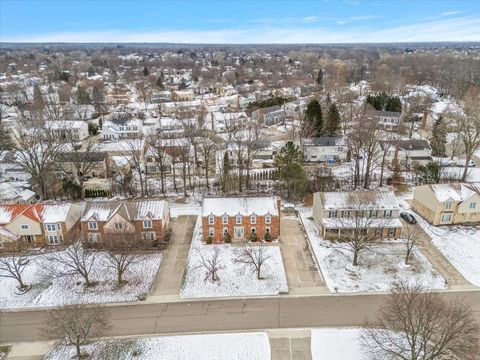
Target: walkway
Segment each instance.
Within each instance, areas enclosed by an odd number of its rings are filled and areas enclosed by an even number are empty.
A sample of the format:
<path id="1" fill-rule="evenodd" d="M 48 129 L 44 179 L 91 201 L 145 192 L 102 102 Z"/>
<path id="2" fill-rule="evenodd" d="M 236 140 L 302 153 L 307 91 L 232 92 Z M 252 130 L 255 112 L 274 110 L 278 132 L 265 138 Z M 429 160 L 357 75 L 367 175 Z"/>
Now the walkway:
<path id="1" fill-rule="evenodd" d="M 271 360 L 312 360 L 311 349 L 311 344 L 310 329 L 283 329 L 281 330 L 271 330 L 267 331 L 269 337 L 271 350 Z"/>

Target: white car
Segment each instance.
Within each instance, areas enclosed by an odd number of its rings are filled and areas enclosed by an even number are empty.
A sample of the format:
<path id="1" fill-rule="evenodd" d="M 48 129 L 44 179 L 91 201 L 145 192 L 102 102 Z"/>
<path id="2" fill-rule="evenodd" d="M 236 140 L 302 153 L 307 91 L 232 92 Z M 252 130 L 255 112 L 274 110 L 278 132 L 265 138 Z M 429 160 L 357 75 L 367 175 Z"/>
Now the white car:
<path id="1" fill-rule="evenodd" d="M 466 160 L 459 160 L 456 162 L 456 166 L 463 167 L 465 167 L 466 163 Z M 472 160 L 470 160 L 468 166 L 469 167 L 476 167 L 476 163 Z"/>

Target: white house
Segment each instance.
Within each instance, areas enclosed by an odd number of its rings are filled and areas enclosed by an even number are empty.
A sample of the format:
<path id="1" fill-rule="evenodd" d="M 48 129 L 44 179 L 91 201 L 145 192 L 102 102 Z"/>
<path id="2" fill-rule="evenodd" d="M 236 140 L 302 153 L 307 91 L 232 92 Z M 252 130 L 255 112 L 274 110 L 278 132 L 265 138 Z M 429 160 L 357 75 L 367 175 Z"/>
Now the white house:
<path id="1" fill-rule="evenodd" d="M 89 136 L 88 127 L 88 123 L 84 121 L 80 120 L 52 120 L 45 122 L 45 127 L 53 132 L 56 137 L 61 138 L 67 138 L 80 141 L 85 139 Z"/>
<path id="2" fill-rule="evenodd" d="M 345 161 L 347 158 L 347 146 L 344 137 L 314 137 L 310 138 L 304 139 L 303 148 L 306 162 L 334 162 Z"/>
<path id="3" fill-rule="evenodd" d="M 141 120 L 137 119 L 125 120 L 127 119 L 117 119 L 113 120 L 108 120 L 103 123 L 102 130 L 102 139 L 105 140 L 132 139 L 137 139 L 143 137 L 143 124 Z"/>
<path id="4" fill-rule="evenodd" d="M 377 121 L 384 129 L 389 130 L 394 130 L 399 126 L 402 121 L 402 113 L 400 112 L 385 111 L 375 110 L 371 110 L 367 112 L 367 116 Z"/>
<path id="5" fill-rule="evenodd" d="M 395 153 L 397 150 L 397 158 L 398 162 L 401 167 L 409 167 L 417 165 L 423 165 L 431 161 L 432 161 L 432 150 L 428 141 L 426 140 L 408 139 L 410 140 L 382 141 L 379 144 L 382 152 L 385 152 L 385 160 L 386 164 L 391 164 L 395 157 Z"/>

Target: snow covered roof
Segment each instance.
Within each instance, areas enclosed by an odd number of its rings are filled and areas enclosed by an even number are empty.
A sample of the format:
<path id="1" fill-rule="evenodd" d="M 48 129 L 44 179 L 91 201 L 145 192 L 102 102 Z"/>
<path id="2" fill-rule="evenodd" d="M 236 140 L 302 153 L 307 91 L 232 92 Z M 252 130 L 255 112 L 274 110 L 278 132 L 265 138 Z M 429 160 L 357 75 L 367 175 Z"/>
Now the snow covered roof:
<path id="1" fill-rule="evenodd" d="M 0 206 L 0 224 L 5 224 L 9 223 L 19 216 L 23 215 L 30 218 L 35 221 L 45 223 L 51 223 L 68 222 L 72 203 L 57 203 L 55 204 L 27 204 L 5 205 Z"/>
<path id="2" fill-rule="evenodd" d="M 340 146 L 345 145 L 345 141 L 343 137 L 311 137 L 313 138 L 308 138 L 304 139 L 304 146 Z"/>
<path id="3" fill-rule="evenodd" d="M 243 216 L 254 214 L 262 216 L 268 214 L 275 215 L 279 215 L 279 210 L 277 206 L 277 202 L 275 197 L 224 197 L 220 198 L 205 198 L 203 201 L 202 216 L 208 216 L 213 214 L 215 216 L 221 216 L 225 214 L 229 216 L 233 216 L 240 214 Z"/>
<path id="4" fill-rule="evenodd" d="M 480 182 L 476 182 L 474 183 L 460 183 L 438 184 L 432 184 L 428 185 L 432 191 L 439 202 L 443 202 L 449 200 L 461 202 L 467 199 L 471 196 L 476 193 L 480 194 Z"/>
<path id="5" fill-rule="evenodd" d="M 319 192 L 314 194 L 314 201 L 319 198 L 321 200 L 324 209 L 382 209 L 397 210 L 399 207 L 397 200 L 393 192 L 389 191 L 352 191 L 350 192 Z"/>
<path id="6" fill-rule="evenodd" d="M 332 218 L 322 218 L 322 226 L 329 228 L 352 229 L 365 227 L 372 228 L 401 228 L 402 226 L 400 219 L 396 218 Z"/>
<path id="7" fill-rule="evenodd" d="M 132 201 L 113 201 L 91 202 L 87 203 L 87 205 L 83 215 L 80 221 L 87 221 L 92 218 L 98 221 L 107 221 L 114 215 L 118 213 L 129 220 L 142 220 L 147 217 L 154 220 L 163 219 L 164 211 L 168 211 L 168 202 L 161 200 L 136 200 Z"/>

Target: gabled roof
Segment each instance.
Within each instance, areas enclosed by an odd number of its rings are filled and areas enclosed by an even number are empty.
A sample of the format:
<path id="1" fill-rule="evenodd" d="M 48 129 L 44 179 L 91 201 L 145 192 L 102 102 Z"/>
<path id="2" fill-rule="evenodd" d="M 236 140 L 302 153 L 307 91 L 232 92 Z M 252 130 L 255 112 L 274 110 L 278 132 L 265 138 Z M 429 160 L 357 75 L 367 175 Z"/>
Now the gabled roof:
<path id="1" fill-rule="evenodd" d="M 60 203 L 56 204 L 28 204 L 6 205 L 0 205 L 0 224 L 6 224 L 11 222 L 18 217 L 22 215 L 27 217 L 37 222 L 44 223 L 52 223 L 65 222 L 67 219 L 71 205 L 71 203 Z"/>
<path id="2" fill-rule="evenodd" d="M 308 138 L 304 139 L 304 146 L 336 146 L 345 145 L 345 142 L 343 137 L 310 137 L 312 138 Z"/>
<path id="3" fill-rule="evenodd" d="M 80 221 L 87 221 L 93 218 L 97 221 L 101 222 L 110 220 L 116 213 L 128 220 L 142 220 L 147 217 L 153 220 L 158 220 L 163 218 L 165 211 L 168 211 L 168 202 L 161 200 L 134 200 L 130 201 L 116 201 L 88 202 L 83 215 Z"/>
<path id="4" fill-rule="evenodd" d="M 389 191 L 351 191 L 349 192 L 319 192 L 314 194 L 314 201 L 317 199 L 321 200 L 324 209 L 340 210 L 343 209 L 347 210 L 351 209 L 356 210 L 356 209 L 363 210 L 367 209 L 378 210 L 382 209 L 391 210 L 397 210 L 399 207 L 397 200 L 393 192 Z"/>
<path id="5" fill-rule="evenodd" d="M 229 216 L 234 216 L 240 214 L 243 216 L 254 214 L 261 216 L 268 214 L 275 215 L 279 215 L 279 210 L 277 206 L 277 202 L 275 197 L 221 197 L 217 198 L 205 198 L 203 201 L 202 216 L 208 216 L 213 214 L 215 216 L 221 216 L 225 214 Z"/>
<path id="6" fill-rule="evenodd" d="M 430 143 L 426 140 L 412 139 L 407 139 L 409 140 L 386 141 L 381 141 L 380 144 L 381 148 L 384 150 L 387 148 L 393 148 L 397 145 L 399 149 L 407 150 L 405 151 L 420 150 L 431 150 L 431 148 Z"/>
<path id="7" fill-rule="evenodd" d="M 428 185 L 439 202 L 443 202 L 449 200 L 460 202 L 464 201 L 470 197 L 475 193 L 480 194 L 480 182 L 473 183 L 460 183 L 438 184 L 432 184 Z"/>

